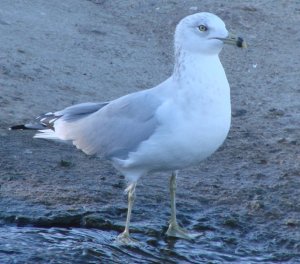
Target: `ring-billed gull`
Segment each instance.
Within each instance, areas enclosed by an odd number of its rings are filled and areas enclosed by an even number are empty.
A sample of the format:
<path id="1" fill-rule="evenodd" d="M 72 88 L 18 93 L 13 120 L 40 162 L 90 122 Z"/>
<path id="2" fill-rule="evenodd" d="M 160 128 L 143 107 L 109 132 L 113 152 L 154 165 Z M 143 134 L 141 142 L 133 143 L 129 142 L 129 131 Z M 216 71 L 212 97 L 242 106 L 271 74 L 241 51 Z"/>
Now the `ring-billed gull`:
<path id="1" fill-rule="evenodd" d="M 57 112 L 44 114 L 38 117 L 38 123 L 15 126 L 10 129 L 37 129 L 41 131 L 33 137 L 38 138 L 72 141 L 77 148 L 90 155 L 95 154 L 103 156 L 112 161 L 113 166 L 125 176 L 129 183 L 126 189 L 128 193 L 128 211 L 124 232 L 118 236 L 121 241 L 131 241 L 129 235 L 129 225 L 137 181 L 142 176 L 155 171 L 172 171 L 170 182 L 171 210 L 171 218 L 167 232 L 169 236 L 184 238 L 194 237 L 178 225 L 176 218 L 176 205 L 175 201 L 176 179 L 178 170 L 199 162 L 214 153 L 224 141 L 229 131 L 231 118 L 230 89 L 226 76 L 218 55 L 222 48 L 224 43 L 243 47 L 247 46 L 243 39 L 228 32 L 223 21 L 216 15 L 204 12 L 194 14 L 183 18 L 176 27 L 175 36 L 175 61 L 173 74 L 165 81 L 153 88 L 129 94 L 112 101 L 96 103 L 85 103 L 71 106 Z"/>

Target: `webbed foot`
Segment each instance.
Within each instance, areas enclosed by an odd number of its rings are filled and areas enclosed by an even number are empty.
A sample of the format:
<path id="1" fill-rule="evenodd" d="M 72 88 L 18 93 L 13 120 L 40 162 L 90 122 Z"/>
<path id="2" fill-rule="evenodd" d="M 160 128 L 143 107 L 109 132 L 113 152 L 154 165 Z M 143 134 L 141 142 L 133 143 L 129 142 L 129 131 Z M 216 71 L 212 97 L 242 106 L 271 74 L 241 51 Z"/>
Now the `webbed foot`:
<path id="1" fill-rule="evenodd" d="M 118 243 L 125 245 L 135 245 L 139 243 L 138 241 L 130 237 L 129 232 L 123 231 L 125 232 L 123 232 L 117 236 L 116 241 Z"/>
<path id="2" fill-rule="evenodd" d="M 186 230 L 178 225 L 177 223 L 170 223 L 169 226 L 168 231 L 167 229 L 166 235 L 172 237 L 181 238 L 189 240 L 192 240 L 200 236 L 202 234 L 195 233 L 191 233 Z"/>

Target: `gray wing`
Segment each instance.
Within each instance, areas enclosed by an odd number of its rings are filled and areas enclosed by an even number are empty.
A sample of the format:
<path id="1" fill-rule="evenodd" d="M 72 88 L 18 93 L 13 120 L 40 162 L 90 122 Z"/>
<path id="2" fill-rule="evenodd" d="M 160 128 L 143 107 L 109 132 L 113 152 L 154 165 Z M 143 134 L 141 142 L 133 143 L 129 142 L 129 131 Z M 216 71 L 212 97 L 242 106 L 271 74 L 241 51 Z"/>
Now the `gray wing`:
<path id="1" fill-rule="evenodd" d="M 108 104 L 110 103 L 108 102 L 93 103 L 87 102 L 89 103 L 83 103 L 74 105 L 66 108 L 60 111 L 55 112 L 53 115 L 56 116 L 64 116 L 64 120 L 69 121 L 75 121 L 82 118 L 87 116 L 88 115 L 97 111 Z M 51 114 L 53 113 L 48 113 L 48 115 Z M 47 116 L 47 114 L 44 115 Z"/>
<path id="2" fill-rule="evenodd" d="M 98 111 L 91 114 L 84 118 L 77 120 L 73 120 L 70 117 L 65 119 L 62 117 L 60 121 L 55 126 L 55 132 L 59 136 L 66 140 L 72 140 L 74 145 L 88 154 L 99 154 L 109 158 L 115 157 L 123 159 L 127 157 L 129 152 L 136 150 L 140 143 L 149 138 L 158 126 L 158 122 L 155 115 L 158 107 L 163 103 L 158 97 L 152 94 L 146 91 L 130 94 L 110 102 Z"/>
<path id="3" fill-rule="evenodd" d="M 37 117 L 34 122 L 20 125 L 16 125 L 9 128 L 12 130 L 21 129 L 41 130 L 45 130 L 50 129 L 54 130 L 54 125 L 56 121 L 62 117 L 66 121 L 75 121 L 83 118 L 97 111 L 109 103 L 109 102 L 92 103 L 88 102 L 89 103 L 84 103 L 73 105 L 62 110 L 61 111 L 45 113 Z M 38 134 L 43 138 L 48 138 L 43 134 Z"/>

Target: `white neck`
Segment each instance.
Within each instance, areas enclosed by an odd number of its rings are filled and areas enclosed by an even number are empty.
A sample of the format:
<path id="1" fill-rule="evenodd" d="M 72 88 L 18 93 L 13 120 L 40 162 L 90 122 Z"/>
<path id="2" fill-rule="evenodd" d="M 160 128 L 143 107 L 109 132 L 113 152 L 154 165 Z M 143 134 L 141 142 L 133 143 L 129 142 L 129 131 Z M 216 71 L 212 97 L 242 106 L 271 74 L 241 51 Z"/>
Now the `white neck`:
<path id="1" fill-rule="evenodd" d="M 208 110 L 210 107 L 213 111 L 214 108 L 221 109 L 226 109 L 230 113 L 230 89 L 224 70 L 217 54 L 215 55 L 206 55 L 184 51 L 179 48 L 176 51 L 174 71 L 171 77 L 176 85 L 176 89 L 175 93 L 179 102 L 185 105 L 204 108 L 206 105 Z"/>
<path id="2" fill-rule="evenodd" d="M 175 55 L 175 63 L 172 77 L 178 81 L 182 81 L 183 79 L 190 78 L 201 78 L 201 76 L 204 78 L 212 76 L 226 77 L 222 66 L 219 59 L 218 54 L 212 55 L 205 55 L 197 53 L 193 53 L 185 51 L 183 51 L 179 48 L 178 48 Z"/>

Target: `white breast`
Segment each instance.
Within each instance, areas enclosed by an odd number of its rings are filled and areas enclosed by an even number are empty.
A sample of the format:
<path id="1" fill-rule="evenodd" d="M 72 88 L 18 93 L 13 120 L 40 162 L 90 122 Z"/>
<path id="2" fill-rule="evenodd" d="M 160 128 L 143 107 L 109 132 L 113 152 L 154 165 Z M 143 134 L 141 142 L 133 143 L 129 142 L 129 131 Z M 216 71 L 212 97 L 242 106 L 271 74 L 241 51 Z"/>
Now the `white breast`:
<path id="1" fill-rule="evenodd" d="M 146 167 L 152 170 L 173 170 L 183 168 L 200 161 L 209 156 L 218 149 L 225 139 L 229 131 L 231 111 L 230 102 L 230 91 L 226 76 L 222 66 L 217 57 L 214 63 L 214 73 L 203 61 L 199 64 L 193 60 L 186 63 L 193 68 L 187 69 L 184 68 L 180 70 L 180 76 L 172 76 L 166 86 L 168 87 L 164 93 L 168 94 L 168 98 L 162 106 L 157 111 L 156 115 L 159 121 L 162 125 L 158 127 L 154 134 L 146 141 L 142 142 L 137 151 L 130 154 L 126 162 L 127 167 Z M 201 70 L 203 74 L 196 74 Z"/>

